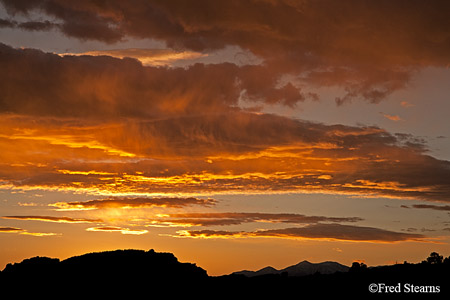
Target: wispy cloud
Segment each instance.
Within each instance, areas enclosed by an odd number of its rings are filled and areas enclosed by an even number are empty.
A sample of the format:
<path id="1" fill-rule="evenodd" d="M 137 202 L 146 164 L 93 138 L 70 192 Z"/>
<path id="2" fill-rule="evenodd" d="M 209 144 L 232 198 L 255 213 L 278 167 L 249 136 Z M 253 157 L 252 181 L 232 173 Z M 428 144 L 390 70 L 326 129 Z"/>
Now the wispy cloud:
<path id="1" fill-rule="evenodd" d="M 50 236 L 54 236 L 61 235 L 58 233 L 50 233 L 34 232 L 30 232 L 24 229 L 12 227 L 0 227 L 0 233 L 13 233 L 23 235 L 28 235 L 40 237 Z"/>
<path id="2" fill-rule="evenodd" d="M 403 205 L 400 207 L 406 208 L 410 208 L 425 209 L 429 209 L 441 211 L 450 211 L 450 205 L 440 205 L 422 204 L 417 204 L 409 206 Z"/>
<path id="3" fill-rule="evenodd" d="M 109 232 L 111 233 L 118 232 L 122 234 L 129 235 L 140 235 L 148 233 L 148 231 L 146 230 L 138 230 L 120 227 L 112 226 L 106 226 L 102 227 L 93 227 L 85 229 L 88 231 L 95 232 Z"/>
<path id="4" fill-rule="evenodd" d="M 130 208 L 142 208 L 158 206 L 159 207 L 173 207 L 177 208 L 192 205 L 209 206 L 216 204 L 216 200 L 212 199 L 203 199 L 190 197 L 188 198 L 172 198 L 168 197 L 156 198 L 145 198 L 139 197 L 137 198 L 113 198 L 92 200 L 81 202 L 60 202 L 49 204 L 49 206 L 54 207 L 60 210 L 86 210 L 110 208 L 121 208 L 125 209 Z"/>
<path id="5" fill-rule="evenodd" d="M 165 66 L 170 65 L 177 61 L 190 60 L 197 59 L 203 57 L 208 56 L 208 54 L 190 51 L 176 51 L 168 49 L 143 49 L 132 48 L 128 49 L 123 49 L 101 50 L 91 51 L 80 53 L 62 53 L 58 55 L 65 56 L 83 56 L 87 55 L 92 56 L 109 56 L 122 59 L 127 57 L 136 59 L 140 61 L 143 65 L 150 66 Z"/>
<path id="6" fill-rule="evenodd" d="M 314 216 L 308 216 L 300 214 L 278 213 L 184 213 L 178 214 L 167 214 L 157 219 L 151 219 L 147 221 L 151 226 L 178 226 L 182 227 L 197 226 L 220 226 L 235 225 L 254 222 L 273 223 L 311 224 L 321 222 L 356 222 L 364 220 L 358 217 L 336 217 Z"/>
<path id="7" fill-rule="evenodd" d="M 5 28 L 17 28 L 22 30 L 33 31 L 48 31 L 53 29 L 57 29 L 59 26 L 59 24 L 48 21 L 49 20 L 43 21 L 29 21 L 21 22 L 9 19 L 0 19 L 0 28 L 4 27 Z"/>
<path id="8" fill-rule="evenodd" d="M 399 121 L 403 121 L 403 120 L 400 116 L 396 115 L 392 115 L 383 113 L 381 113 L 384 117 L 392 121 L 398 122 Z"/>
<path id="9" fill-rule="evenodd" d="M 414 107 L 415 105 L 406 101 L 403 101 L 399 104 L 403 107 L 407 108 L 411 107 Z"/>
<path id="10" fill-rule="evenodd" d="M 4 216 L 1 218 L 8 219 L 24 220 L 41 221 L 47 222 L 66 223 L 100 223 L 104 221 L 100 219 L 75 218 L 67 217 L 40 216 Z"/>
<path id="11" fill-rule="evenodd" d="M 212 230 L 186 230 L 178 231 L 176 237 L 207 238 L 228 238 L 263 237 L 270 237 L 294 239 L 338 240 L 345 241 L 370 242 L 385 242 L 420 241 L 426 242 L 424 235 L 407 233 L 402 233 L 371 227 L 366 227 L 349 225 L 335 224 L 312 224 L 304 227 L 264 230 L 249 232 L 218 231 Z"/>
<path id="12" fill-rule="evenodd" d="M 18 232 L 23 231 L 23 229 L 12 227 L 0 227 L 0 232 Z"/>

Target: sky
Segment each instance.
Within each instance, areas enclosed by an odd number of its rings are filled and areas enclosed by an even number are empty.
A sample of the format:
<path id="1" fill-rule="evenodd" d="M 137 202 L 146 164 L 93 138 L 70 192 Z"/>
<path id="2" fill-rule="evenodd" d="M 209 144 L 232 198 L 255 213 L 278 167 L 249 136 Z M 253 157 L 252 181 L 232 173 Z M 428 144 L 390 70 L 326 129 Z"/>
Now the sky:
<path id="1" fill-rule="evenodd" d="M 403 262 L 419 262 L 435 251 L 450 256 L 450 98 L 450 3 L 446 1 L 316 1 L 268 0 L 224 1 L 136 0 L 126 1 L 0 0 L 0 270 L 8 263 L 35 256 L 64 258 L 85 253 L 118 249 L 149 249 L 173 253 L 182 262 L 194 262 L 213 276 L 241 270 L 255 270 L 268 266 L 283 268 L 305 260 L 312 262 L 335 261 L 347 265 L 360 260 L 371 266 Z"/>

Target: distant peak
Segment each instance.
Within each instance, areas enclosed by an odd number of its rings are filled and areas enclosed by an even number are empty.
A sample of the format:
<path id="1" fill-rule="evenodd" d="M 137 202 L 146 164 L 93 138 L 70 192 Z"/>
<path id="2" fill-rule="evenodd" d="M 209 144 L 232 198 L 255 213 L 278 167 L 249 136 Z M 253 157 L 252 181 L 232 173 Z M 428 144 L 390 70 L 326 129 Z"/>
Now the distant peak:
<path id="1" fill-rule="evenodd" d="M 276 271 L 276 269 L 271 266 L 266 266 L 268 267 L 265 267 L 259 270 L 259 271 L 274 270 Z"/>

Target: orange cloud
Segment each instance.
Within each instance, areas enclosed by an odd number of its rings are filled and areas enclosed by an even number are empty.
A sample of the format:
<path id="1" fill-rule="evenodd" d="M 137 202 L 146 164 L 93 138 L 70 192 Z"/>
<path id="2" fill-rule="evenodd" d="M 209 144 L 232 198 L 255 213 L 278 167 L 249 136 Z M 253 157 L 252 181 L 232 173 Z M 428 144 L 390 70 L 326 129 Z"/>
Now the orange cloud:
<path id="1" fill-rule="evenodd" d="M 337 193 L 377 196 L 397 197 L 444 201 L 450 199 L 448 162 L 432 158 L 426 154 L 426 146 L 422 140 L 406 134 L 391 134 L 379 128 L 320 124 L 264 114 L 257 115 L 243 112 L 235 112 L 227 114 L 168 118 L 163 120 L 147 121 L 131 120 L 115 125 L 100 123 L 82 125 L 71 119 L 50 120 L 46 118 L 33 118 L 22 116 L 5 116 L 0 122 L 2 133 L 0 140 L 1 155 L 0 188 L 7 189 L 82 191 L 92 194 L 113 196 L 134 197 L 141 195 L 146 198 L 158 194 L 191 196 L 199 193 L 290 192 Z M 71 143 L 54 143 L 52 139 L 41 139 L 42 136 L 61 136 L 66 141 L 90 141 L 75 148 Z M 82 205 L 77 209 L 93 209 Z"/>
<path id="2" fill-rule="evenodd" d="M 392 121 L 401 121 L 404 120 L 397 115 L 395 115 L 383 114 L 384 117 Z"/>
<path id="3" fill-rule="evenodd" d="M 314 224 L 303 227 L 264 230 L 260 230 L 252 232 L 236 232 L 208 230 L 178 231 L 176 237 L 207 238 L 222 238 L 251 237 L 270 237 L 294 239 L 336 240 L 362 242 L 385 242 L 389 243 L 393 242 L 412 241 L 422 241 L 426 242 L 425 236 L 419 234 L 403 233 L 396 232 L 377 228 L 337 224 Z"/>
<path id="4" fill-rule="evenodd" d="M 207 56 L 207 54 L 197 52 L 187 51 L 177 51 L 166 49 L 140 49 L 133 48 L 129 49 L 125 49 L 103 50 L 91 51 L 80 53 L 63 53 L 58 55 L 65 56 L 109 56 L 117 58 L 123 58 L 127 57 L 136 59 L 140 61 L 143 65 L 148 66 L 164 66 L 172 64 L 174 62 L 181 60 L 189 60 Z"/>
<path id="5" fill-rule="evenodd" d="M 400 105 L 406 108 L 413 107 L 416 105 L 410 103 L 406 101 L 401 101 Z"/>
<path id="6" fill-rule="evenodd" d="M 147 222 L 151 226 L 167 226 L 171 227 L 178 226 L 184 227 L 197 226 L 219 226 L 236 225 L 244 223 L 256 222 L 273 223 L 288 223 L 299 224 L 325 222 L 357 222 L 363 219 L 356 217 L 336 217 L 314 216 L 308 216 L 299 214 L 279 213 L 179 213 L 177 214 L 169 214 L 157 219 L 153 219 Z"/>
<path id="7" fill-rule="evenodd" d="M 48 233 L 32 232 L 24 231 L 19 233 L 23 235 L 28 235 L 40 237 L 51 236 L 57 236 L 62 234 L 58 233 Z"/>
<path id="8" fill-rule="evenodd" d="M 127 228 L 118 227 L 114 226 L 107 226 L 103 227 L 93 227 L 85 229 L 88 231 L 95 232 L 120 232 L 121 234 L 132 235 L 140 235 L 148 233 L 148 231 L 146 230 L 135 230 Z"/>
<path id="9" fill-rule="evenodd" d="M 34 232 L 30 232 L 26 230 L 18 228 L 12 227 L 0 227 L 0 233 L 14 233 L 23 235 L 27 235 L 41 237 L 50 236 L 61 235 L 57 233 L 46 233 Z"/>
<path id="10" fill-rule="evenodd" d="M 63 210 L 86 210 L 110 208 L 141 208 L 157 206 L 162 207 L 174 207 L 176 208 L 193 205 L 208 206 L 214 205 L 216 201 L 213 199 L 203 199 L 188 197 L 190 198 L 175 198 L 165 197 L 161 198 L 112 198 L 95 200 L 91 200 L 83 202 L 59 202 L 48 205 Z"/>
<path id="11" fill-rule="evenodd" d="M 0 232 L 19 232 L 23 231 L 23 229 L 12 227 L 0 227 Z"/>
<path id="12" fill-rule="evenodd" d="M 292 192 L 337 193 L 449 201 L 449 162 L 429 157 L 424 141 L 407 134 L 392 134 L 378 127 L 327 125 L 267 114 L 254 114 L 237 108 L 239 98 L 244 94 L 254 102 L 294 104 L 297 97 L 295 88 L 266 70 L 266 64 L 240 67 L 233 64 L 194 65 L 187 68 L 146 67 L 134 60 L 100 56 L 60 56 L 31 49 L 16 49 L 0 45 L 0 63 L 5 72 L 0 72 L 0 150 L 0 188 L 5 189 L 35 189 L 86 192 L 90 194 L 127 197 L 163 195 L 193 196 L 202 193 L 269 193 Z M 27 88 L 23 89 L 23 82 L 28 82 Z M 48 76 L 41 76 L 43 69 Z"/>
<path id="13" fill-rule="evenodd" d="M 42 221 L 46 222 L 67 223 L 95 223 L 104 222 L 100 219 L 94 219 L 78 218 L 64 217 L 42 216 L 3 216 L 2 218 L 6 219 L 27 220 Z"/>

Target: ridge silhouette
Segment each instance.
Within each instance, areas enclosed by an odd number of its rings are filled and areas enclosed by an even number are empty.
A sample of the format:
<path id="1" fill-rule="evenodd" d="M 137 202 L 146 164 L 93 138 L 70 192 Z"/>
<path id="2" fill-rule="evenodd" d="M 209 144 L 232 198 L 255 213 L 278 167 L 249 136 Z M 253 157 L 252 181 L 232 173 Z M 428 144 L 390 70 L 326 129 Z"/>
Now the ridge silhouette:
<path id="1" fill-rule="evenodd" d="M 301 276 L 310 275 L 318 273 L 323 274 L 332 274 L 338 272 L 347 272 L 350 268 L 336 262 L 330 262 L 330 261 L 318 263 L 311 263 L 305 260 L 297 264 L 287 267 L 283 269 L 278 270 L 270 266 L 261 269 L 257 271 L 251 271 L 245 270 L 231 273 L 234 274 L 239 275 L 241 274 L 250 277 L 272 274 L 281 274 L 285 273 L 289 276 Z"/>
<path id="2" fill-rule="evenodd" d="M 268 267 L 260 269 L 269 272 L 251 276 L 247 276 L 238 272 L 221 276 L 209 276 L 205 270 L 192 263 L 182 263 L 171 253 L 157 253 L 153 249 L 148 251 L 140 250 L 119 250 L 84 254 L 63 260 L 45 257 L 34 257 L 26 259 L 19 263 L 9 264 L 0 273 L 0 297 L 11 294 L 17 297 L 26 296 L 46 296 L 51 295 L 55 297 L 71 295 L 83 296 L 88 294 L 100 297 L 123 295 L 143 295 L 162 291 L 173 296 L 191 296 L 213 298 L 219 295 L 237 298 L 261 296 L 286 296 L 310 294 L 321 295 L 359 295 L 367 298 L 380 296 L 380 292 L 372 293 L 368 290 L 369 285 L 381 283 L 389 286 L 408 285 L 427 288 L 439 286 L 437 293 L 435 287 L 432 293 L 423 294 L 419 288 L 416 292 L 408 292 L 408 297 L 419 296 L 436 299 L 449 296 L 450 284 L 448 277 L 450 273 L 450 257 L 444 259 L 434 251 L 426 260 L 416 264 L 407 263 L 375 267 L 368 267 L 362 263 L 354 262 L 350 268 L 346 267 L 334 273 L 325 268 L 327 274 L 321 274 L 319 270 L 312 274 L 297 276 L 300 272 L 289 274 L 286 270 L 291 270 L 295 267 L 308 266 L 306 267 L 340 264 L 333 262 L 314 264 L 305 261 L 281 270 Z"/>
<path id="3" fill-rule="evenodd" d="M 186 287 L 194 282 L 201 282 L 208 278 L 207 272 L 194 264 L 188 263 L 180 263 L 172 253 L 157 253 L 153 249 L 148 251 L 140 250 L 120 250 L 92 253 L 71 257 L 62 261 L 58 259 L 45 257 L 35 257 L 26 259 L 19 263 L 8 264 L 0 274 L 0 290 L 10 289 L 15 290 L 14 295 L 30 296 L 30 290 L 50 292 L 55 296 L 59 293 L 66 294 L 68 290 L 76 294 L 95 293 L 101 296 L 127 292 L 132 292 L 136 293 L 151 289 L 160 288 Z"/>

